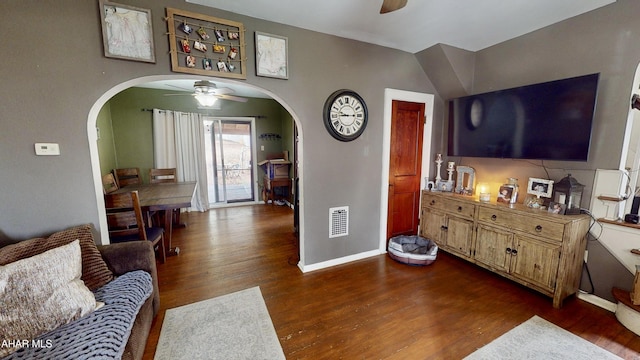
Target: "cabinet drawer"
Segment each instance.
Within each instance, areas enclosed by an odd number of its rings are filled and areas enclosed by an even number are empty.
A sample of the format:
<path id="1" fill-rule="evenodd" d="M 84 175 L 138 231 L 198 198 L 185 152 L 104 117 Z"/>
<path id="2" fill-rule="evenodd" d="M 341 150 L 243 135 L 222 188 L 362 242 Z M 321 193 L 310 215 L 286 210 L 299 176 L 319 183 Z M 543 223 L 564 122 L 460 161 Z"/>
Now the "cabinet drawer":
<path id="1" fill-rule="evenodd" d="M 485 222 L 497 226 L 517 230 L 536 236 L 542 236 L 557 241 L 562 241 L 564 230 L 564 224 L 556 223 L 518 213 L 489 208 L 481 207 L 478 213 L 478 221 Z"/>
<path id="2" fill-rule="evenodd" d="M 459 201 L 455 199 L 442 196 L 427 194 L 423 194 L 422 201 L 422 206 L 443 211 L 447 213 L 469 219 L 473 220 L 475 212 L 475 205 L 469 202 Z"/>

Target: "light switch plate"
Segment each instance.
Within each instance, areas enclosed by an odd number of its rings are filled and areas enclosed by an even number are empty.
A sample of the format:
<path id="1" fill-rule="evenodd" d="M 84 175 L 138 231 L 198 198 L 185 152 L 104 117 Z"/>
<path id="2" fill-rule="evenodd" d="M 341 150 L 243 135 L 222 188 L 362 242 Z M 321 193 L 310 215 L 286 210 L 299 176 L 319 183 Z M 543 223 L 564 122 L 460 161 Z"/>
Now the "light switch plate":
<path id="1" fill-rule="evenodd" d="M 35 143 L 35 151 L 36 155 L 60 155 L 60 151 L 59 144 L 55 143 Z"/>

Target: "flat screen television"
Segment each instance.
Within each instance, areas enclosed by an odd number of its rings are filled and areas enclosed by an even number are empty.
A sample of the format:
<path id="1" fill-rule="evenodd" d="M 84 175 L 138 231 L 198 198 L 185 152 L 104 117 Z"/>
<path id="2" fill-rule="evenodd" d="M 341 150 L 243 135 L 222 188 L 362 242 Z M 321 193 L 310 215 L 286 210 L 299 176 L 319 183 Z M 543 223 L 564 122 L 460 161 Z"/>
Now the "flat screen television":
<path id="1" fill-rule="evenodd" d="M 449 100 L 448 156 L 576 161 L 587 161 L 589 152 L 593 119 L 596 107 L 599 73 L 462 97 Z"/>

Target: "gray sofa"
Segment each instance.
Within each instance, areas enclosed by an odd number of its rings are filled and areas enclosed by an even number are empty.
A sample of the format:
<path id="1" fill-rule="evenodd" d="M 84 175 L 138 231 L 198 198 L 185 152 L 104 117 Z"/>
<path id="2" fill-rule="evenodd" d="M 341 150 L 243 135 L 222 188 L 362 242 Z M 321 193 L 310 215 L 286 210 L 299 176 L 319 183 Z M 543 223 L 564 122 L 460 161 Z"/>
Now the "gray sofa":
<path id="1" fill-rule="evenodd" d="M 45 238 L 31 239 L 0 248 L 0 266 L 38 254 L 79 238 L 82 256 L 82 279 L 87 287 L 95 294 L 96 300 L 105 303 L 104 306 L 87 315 L 40 335 L 31 342 L 34 346 L 23 347 L 2 359 L 36 359 L 69 358 L 82 359 L 95 358 L 138 359 L 142 358 L 151 326 L 159 308 L 159 295 L 155 255 L 151 242 L 139 241 L 98 246 L 93 241 L 91 225 L 84 225 L 62 231 Z"/>

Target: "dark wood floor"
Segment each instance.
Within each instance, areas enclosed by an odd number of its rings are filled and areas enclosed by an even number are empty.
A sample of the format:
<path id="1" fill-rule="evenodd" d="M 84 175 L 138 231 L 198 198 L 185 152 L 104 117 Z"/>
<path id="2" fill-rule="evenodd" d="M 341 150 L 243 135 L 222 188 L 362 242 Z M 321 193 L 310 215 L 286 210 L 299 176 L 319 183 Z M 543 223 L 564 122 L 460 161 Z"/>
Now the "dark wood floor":
<path id="1" fill-rule="evenodd" d="M 296 265 L 296 244 L 292 229 L 293 211 L 283 206 L 257 205 L 253 206 L 212 210 L 206 213 L 191 213 L 183 217 L 189 226 L 175 231 L 174 244 L 181 248 L 180 256 L 170 258 L 158 268 L 161 297 L 161 310 L 153 325 L 144 357 L 152 360 L 158 339 L 165 310 L 255 286 L 260 287 L 286 357 L 292 359 L 460 359 L 533 316 L 537 315 L 625 359 L 639 359 L 640 338 L 618 323 L 614 314 L 573 297 L 566 300 L 562 309 L 554 309 L 550 299 L 443 252 L 439 253 L 435 263 L 426 267 L 414 267 L 400 264 L 383 255 L 331 268 L 303 274 Z"/>

